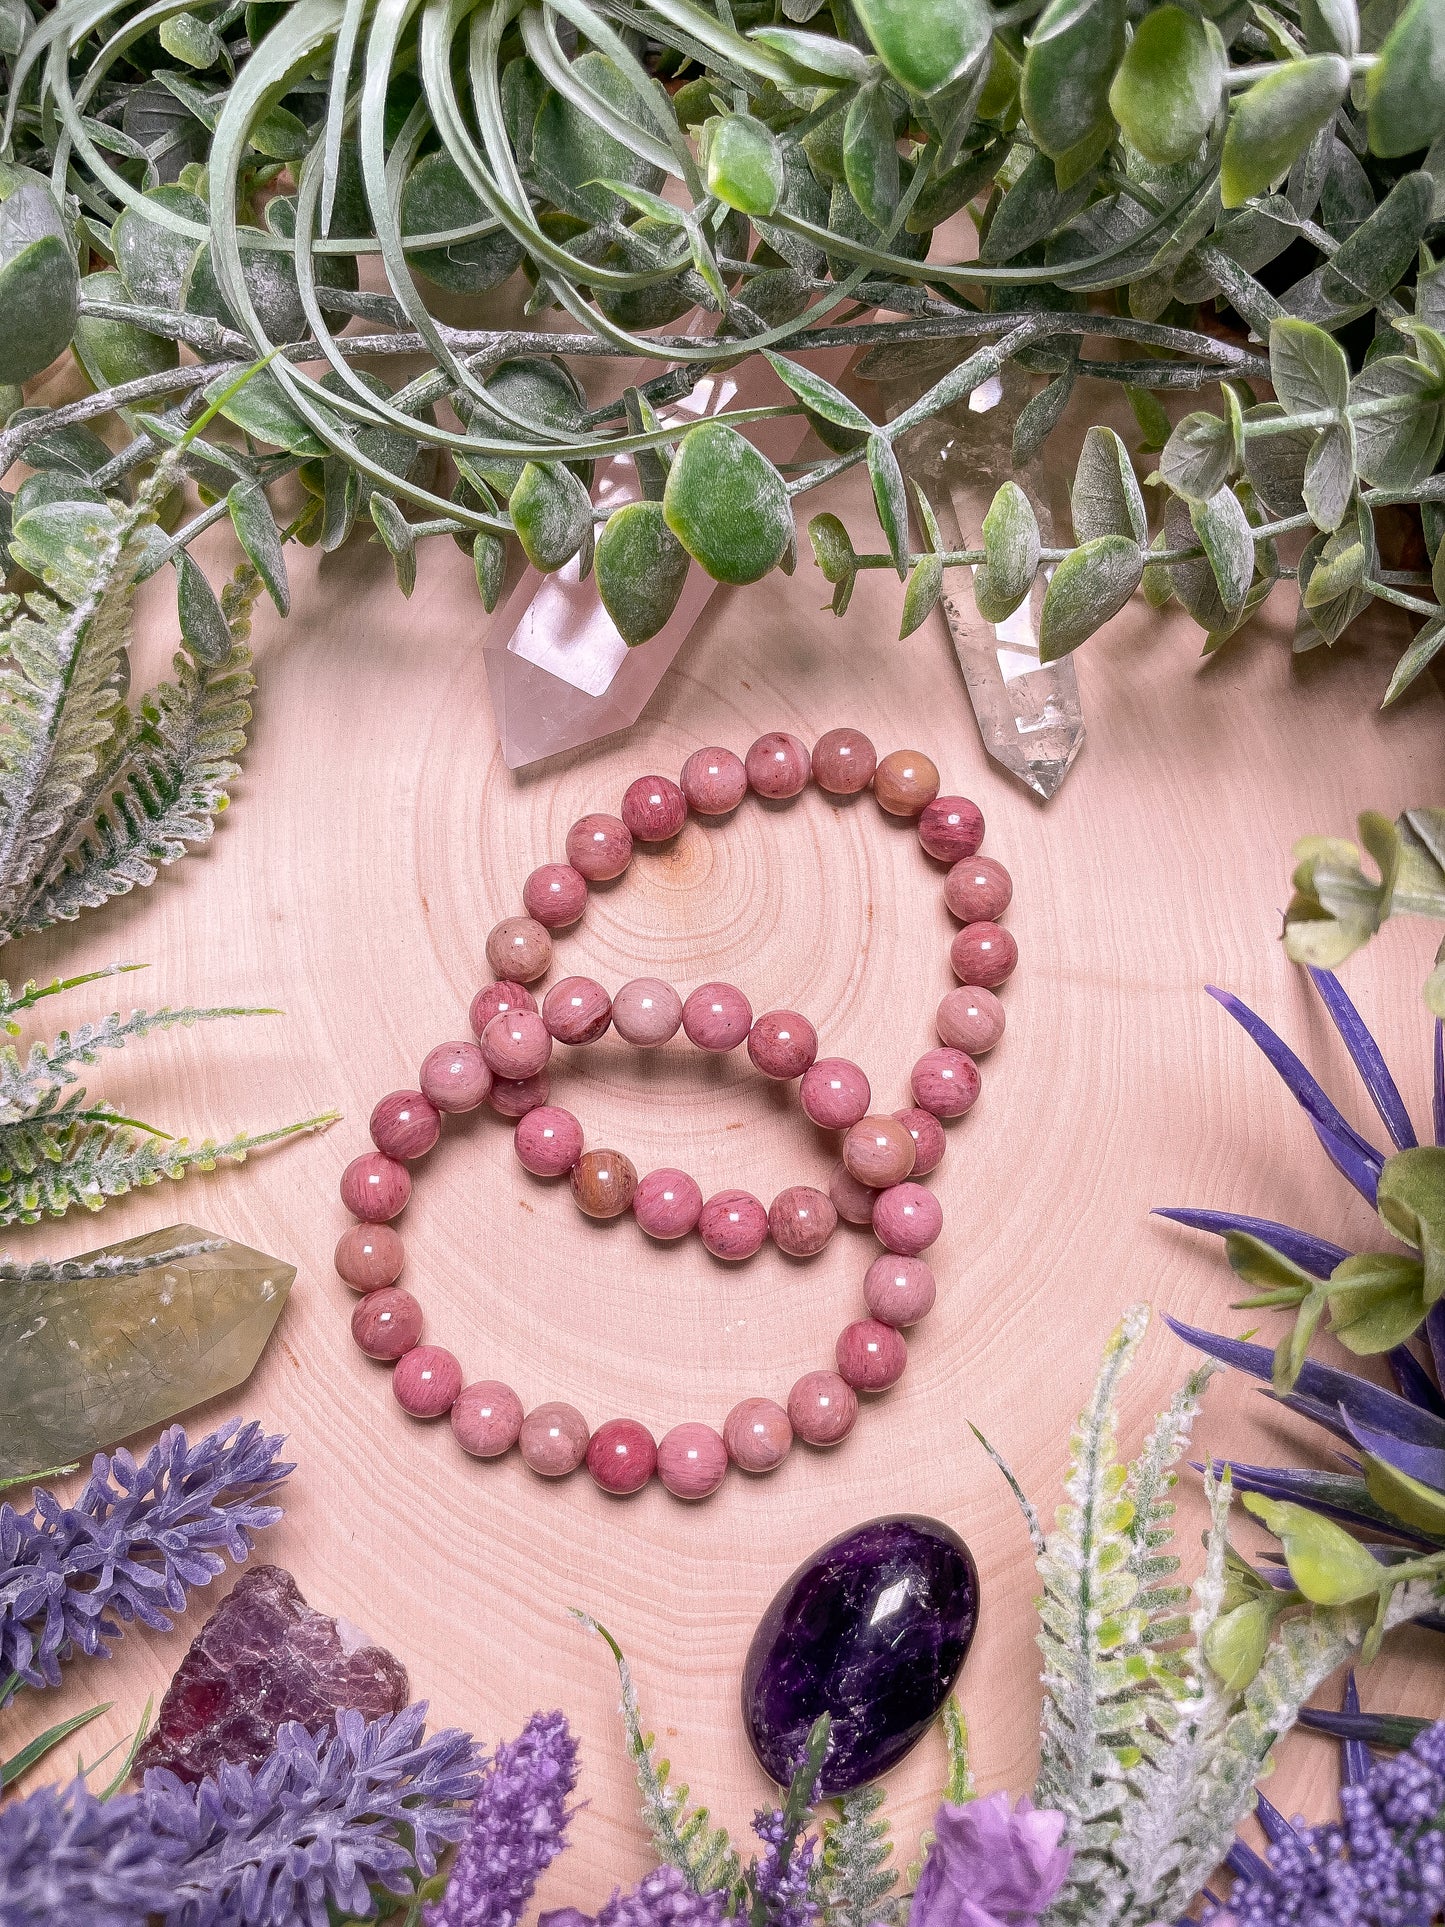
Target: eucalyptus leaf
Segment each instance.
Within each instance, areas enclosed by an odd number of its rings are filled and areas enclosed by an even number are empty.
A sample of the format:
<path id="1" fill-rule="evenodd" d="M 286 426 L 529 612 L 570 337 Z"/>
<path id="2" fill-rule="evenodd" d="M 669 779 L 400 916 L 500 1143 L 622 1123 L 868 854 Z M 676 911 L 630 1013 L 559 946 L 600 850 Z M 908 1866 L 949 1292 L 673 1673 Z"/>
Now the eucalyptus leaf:
<path id="1" fill-rule="evenodd" d="M 1317 527 L 1327 531 L 1337 528 L 1345 516 L 1354 486 L 1355 460 L 1353 424 L 1347 419 L 1327 426 L 1319 432 L 1307 461 L 1303 484 L 1303 494 L 1306 507 Z"/>
<path id="2" fill-rule="evenodd" d="M 1109 90 L 1125 51 L 1125 0 L 1049 0 L 1028 38 L 1019 94 L 1025 119 L 1042 152 L 1056 160 L 1110 125 Z"/>
<path id="3" fill-rule="evenodd" d="M 1253 534 L 1244 508 L 1232 489 L 1226 486 L 1205 502 L 1193 502 L 1190 506 L 1190 521 L 1212 571 L 1226 618 L 1232 620 L 1242 609 L 1254 575 L 1255 549 Z"/>
<path id="4" fill-rule="evenodd" d="M 783 197 L 786 183 L 782 153 L 776 137 L 761 121 L 748 114 L 736 112 L 706 123 L 707 184 L 710 192 L 731 207 L 749 215 L 765 217 L 774 213 Z"/>
<path id="5" fill-rule="evenodd" d="M 942 590 L 943 578 L 942 564 L 936 554 L 924 554 L 914 565 L 907 581 L 900 622 L 900 641 L 918 629 L 937 604 Z"/>
<path id="6" fill-rule="evenodd" d="M 875 433 L 870 435 L 867 446 L 867 460 L 876 511 L 896 570 L 901 580 L 906 578 L 908 571 L 908 517 L 906 484 L 896 454 L 885 436 Z"/>
<path id="7" fill-rule="evenodd" d="M 1322 127 L 1328 125 L 1346 95 L 1350 74 L 1348 63 L 1337 54 L 1319 54 L 1274 67 L 1237 97 L 1230 119 L 1221 162 L 1221 196 L 1225 207 L 1238 207 L 1279 180 Z"/>
<path id="8" fill-rule="evenodd" d="M 992 25 L 987 0 L 853 0 L 853 8 L 874 48 L 893 78 L 915 95 L 932 95 L 954 84 L 983 61 L 990 44 Z"/>
<path id="9" fill-rule="evenodd" d="M 1212 499 L 1228 482 L 1235 468 L 1236 447 L 1228 421 L 1205 411 L 1196 411 L 1184 417 L 1173 429 L 1161 455 L 1160 472 L 1169 487 L 1190 501 L 1204 502 Z"/>
<path id="10" fill-rule="evenodd" d="M 1342 414 L 1350 397 L 1350 372 L 1348 359 L 1337 341 L 1323 329 L 1307 322 L 1287 317 L 1276 320 L 1271 327 L 1269 346 L 1271 379 L 1280 403 L 1289 415 L 1326 411 Z"/>
<path id="11" fill-rule="evenodd" d="M 1445 13 L 1436 0 L 1409 0 L 1393 24 L 1365 81 L 1370 150 L 1377 155 L 1391 159 L 1427 146 L 1445 130 Z"/>
<path id="12" fill-rule="evenodd" d="M 584 486 L 563 463 L 530 461 L 526 463 L 508 501 L 512 522 L 528 560 L 543 573 L 557 571 L 579 553 L 592 528 L 591 500 Z"/>
<path id="13" fill-rule="evenodd" d="M 488 212 L 449 153 L 439 149 L 421 158 L 406 177 L 400 197 L 399 212 L 403 235 L 447 231 L 485 220 Z M 504 282 L 521 262 L 521 245 L 503 228 L 496 231 L 468 241 L 451 242 L 444 248 L 421 250 L 410 255 L 410 266 L 436 284 L 458 294 L 478 294 Z"/>
<path id="14" fill-rule="evenodd" d="M 704 422 L 689 430 L 681 440 L 668 477 L 663 502 L 666 523 L 690 555 L 717 581 L 742 585 L 757 580 L 777 565 L 793 539 L 793 523 L 786 488 L 776 469 L 736 430 L 721 422 Z"/>
<path id="15" fill-rule="evenodd" d="M 985 561 L 974 573 L 974 596 L 979 615 L 994 625 L 1005 621 L 1030 593 L 1038 567 L 1041 543 L 1037 520 L 1029 498 L 1018 484 L 1008 480 L 1000 486 L 984 519 L 982 531 Z"/>
<path id="16" fill-rule="evenodd" d="M 280 534 L 263 487 L 256 481 L 238 481 L 227 494 L 227 507 L 237 538 L 260 576 L 278 612 L 284 616 L 290 609 L 289 585 Z"/>
<path id="17" fill-rule="evenodd" d="M 1110 87 L 1108 99 L 1114 116 L 1134 146 L 1150 160 L 1162 166 L 1193 159 L 1222 110 L 1227 63 L 1223 38 L 1214 22 L 1167 3 L 1143 15 Z"/>
<path id="18" fill-rule="evenodd" d="M 1126 535 L 1142 547 L 1149 542 L 1147 516 L 1141 492 L 1128 451 L 1114 430 L 1096 425 L 1087 431 L 1075 472 L 1071 495 L 1071 512 L 1076 539 L 1082 542 L 1104 534 Z"/>
<path id="19" fill-rule="evenodd" d="M 890 223 L 898 200 L 900 172 L 891 108 L 881 83 L 874 82 L 859 91 L 847 111 L 843 135 L 844 176 L 852 196 L 874 227 L 885 228 Z M 771 207 L 758 210 L 771 213 Z"/>
<path id="20" fill-rule="evenodd" d="M 868 434 L 873 431 L 873 423 L 861 409 L 839 390 L 807 367 L 766 349 L 765 358 L 783 382 L 814 413 L 839 426 Z"/>
<path id="21" fill-rule="evenodd" d="M 1040 624 L 1040 662 L 1049 663 L 1071 652 L 1122 609 L 1140 583 L 1145 555 L 1137 542 L 1122 535 L 1103 535 L 1081 545 L 1058 565 L 1045 595 Z"/>
<path id="22" fill-rule="evenodd" d="M 671 617 L 685 584 L 690 565 L 688 553 L 666 525 L 661 501 L 641 501 L 624 505 L 611 515 L 598 540 L 595 559 L 596 580 L 602 603 L 629 647 L 645 642 L 660 631 Z"/>

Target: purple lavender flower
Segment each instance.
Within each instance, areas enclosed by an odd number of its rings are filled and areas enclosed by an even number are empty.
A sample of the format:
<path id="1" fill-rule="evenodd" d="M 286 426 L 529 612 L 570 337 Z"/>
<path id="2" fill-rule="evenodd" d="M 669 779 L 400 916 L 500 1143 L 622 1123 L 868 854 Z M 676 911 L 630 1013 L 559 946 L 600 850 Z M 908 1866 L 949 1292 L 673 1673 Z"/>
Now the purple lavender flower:
<path id="1" fill-rule="evenodd" d="M 258 1424 L 234 1421 L 192 1447 L 181 1427 L 170 1428 L 140 1464 L 126 1451 L 94 1458 L 91 1476 L 74 1507 L 63 1507 L 51 1493 L 36 1488 L 32 1510 L 20 1514 L 7 1504 L 0 1506 L 0 1679 L 14 1672 L 30 1687 L 58 1684 L 61 1661 L 74 1651 L 105 1655 L 124 1624 L 133 1620 L 158 1630 L 170 1630 L 169 1613 L 184 1609 L 189 1589 L 206 1584 L 224 1569 L 223 1552 L 238 1564 L 252 1551 L 254 1533 L 281 1518 L 280 1508 L 262 1502 L 294 1468 L 277 1460 L 283 1441 L 263 1434 Z"/>
<path id="2" fill-rule="evenodd" d="M 754 1897 L 762 1902 L 768 1927 L 811 1927 L 821 1910 L 812 1892 L 817 1839 L 811 1834 L 794 1841 L 784 1866 L 781 1852 L 789 1836 L 788 1824 L 782 1809 L 757 1811 L 752 1828 L 766 1849 L 761 1859 L 754 1861 L 748 1874 Z"/>
<path id="3" fill-rule="evenodd" d="M 138 1927 L 151 1915 L 163 1913 L 173 1900 L 180 1851 L 174 1842 L 155 1839 L 141 1819 L 139 1797 L 132 1795 L 102 1804 L 79 1779 L 67 1788 L 48 1786 L 0 1808 L 0 1921 L 7 1927 Z"/>
<path id="4" fill-rule="evenodd" d="M 616 1892 L 593 1918 L 572 1907 L 541 1915 L 537 1927 L 721 1927 L 726 1896 L 721 1890 L 700 1896 L 688 1884 L 682 1872 L 673 1865 L 659 1867 L 626 1893 Z"/>
<path id="5" fill-rule="evenodd" d="M 1001 1792 L 960 1805 L 943 1803 L 934 1822 L 935 1835 L 916 1888 L 910 1914 L 910 1927 L 1002 1927 L 1035 1922 L 1062 1887 L 1072 1860 L 1072 1851 L 1060 1844 L 1067 1817 L 1055 1809 L 1036 1809 L 1026 1795 L 1011 1810 L 1008 1794 Z"/>
<path id="6" fill-rule="evenodd" d="M 534 1890 L 538 1877 L 563 1848 L 571 1810 L 566 1806 L 577 1779 L 577 1744 L 562 1713 L 534 1714 L 516 1740 L 501 1745 L 481 1784 L 444 1898 L 425 1911 L 426 1927 L 514 1927 Z"/>

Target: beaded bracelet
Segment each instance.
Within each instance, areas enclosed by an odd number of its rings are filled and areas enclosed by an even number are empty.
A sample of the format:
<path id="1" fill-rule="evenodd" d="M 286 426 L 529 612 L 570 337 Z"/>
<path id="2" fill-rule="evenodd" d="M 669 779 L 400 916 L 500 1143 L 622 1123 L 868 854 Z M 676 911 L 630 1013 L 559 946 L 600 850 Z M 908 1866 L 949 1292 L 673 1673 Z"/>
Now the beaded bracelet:
<path id="1" fill-rule="evenodd" d="M 392 1363 L 394 1395 L 414 1418 L 449 1417 L 457 1441 L 473 1457 L 499 1457 L 516 1444 L 533 1472 L 560 1478 L 585 1463 L 598 1486 L 617 1496 L 639 1491 L 655 1474 L 674 1496 L 701 1500 L 720 1487 L 730 1463 L 752 1474 L 774 1470 L 798 1436 L 815 1447 L 837 1444 L 855 1425 L 859 1393 L 883 1393 L 900 1379 L 907 1359 L 903 1332 L 933 1307 L 937 1284 L 923 1256 L 942 1228 L 936 1196 L 915 1181 L 936 1168 L 946 1149 L 942 1123 L 971 1109 L 981 1085 L 975 1060 L 1002 1036 L 1005 1014 L 993 992 L 1014 970 L 1017 945 L 998 921 L 1013 893 L 1007 870 L 979 852 L 984 818 L 967 798 L 938 796 L 939 774 L 927 756 L 902 750 L 879 760 L 867 736 L 846 727 L 823 735 L 811 754 L 795 736 L 777 731 L 758 738 L 744 759 L 714 746 L 692 753 L 677 784 L 662 776 L 639 777 L 626 791 L 619 816 L 588 814 L 568 831 L 565 862 L 542 865 L 525 880 L 523 916 L 505 919 L 488 934 L 485 953 L 496 978 L 476 994 L 468 1016 L 476 1040 L 439 1044 L 422 1063 L 418 1089 L 389 1093 L 370 1115 L 374 1150 L 351 1161 L 341 1177 L 341 1198 L 358 1221 L 339 1240 L 337 1273 L 361 1296 L 352 1316 L 352 1335 L 367 1356 Z M 697 1421 L 677 1424 L 658 1441 L 635 1419 L 610 1419 L 593 1431 L 572 1405 L 551 1401 L 526 1413 L 515 1391 L 496 1380 L 464 1384 L 461 1363 L 445 1348 L 420 1342 L 424 1315 L 416 1297 L 398 1285 L 404 1244 L 390 1224 L 411 1197 L 410 1163 L 433 1149 L 445 1118 L 482 1105 L 514 1121 L 517 1158 L 533 1176 L 567 1180 L 583 1213 L 604 1220 L 630 1211 L 648 1236 L 666 1241 L 697 1232 L 708 1251 L 727 1262 L 751 1258 L 769 1237 L 788 1256 L 804 1260 L 823 1250 L 840 1219 L 871 1227 L 885 1249 L 864 1275 L 865 1317 L 847 1325 L 836 1342 L 835 1369 L 805 1373 L 782 1406 L 767 1397 L 745 1398 L 728 1413 L 721 1432 Z M 552 985 L 539 1008 L 529 989 L 552 965 L 552 932 L 573 926 L 585 912 L 589 884 L 621 876 L 637 842 L 658 845 L 678 836 L 689 816 L 725 817 L 751 792 L 772 801 L 796 797 L 812 778 L 828 795 L 849 796 L 869 787 L 886 813 L 915 821 L 923 851 L 947 865 L 944 899 L 961 924 L 949 950 L 959 987 L 944 995 L 935 1018 L 940 1047 L 926 1051 L 911 1071 L 911 1106 L 890 1114 L 872 1114 L 870 1080 L 848 1059 L 819 1057 L 815 1027 L 796 1011 L 774 1010 L 755 1018 L 743 992 L 728 983 L 704 983 L 684 999 L 661 979 L 637 978 L 610 996 L 595 980 L 570 976 Z M 773 1081 L 797 1081 L 803 1111 L 820 1128 L 845 1134 L 828 1190 L 791 1185 L 767 1207 L 745 1190 L 727 1189 L 706 1200 L 688 1174 L 667 1168 L 642 1176 L 619 1150 L 586 1150 L 579 1119 L 549 1101 L 553 1044 L 588 1045 L 611 1028 L 637 1048 L 656 1048 L 681 1030 L 697 1048 L 720 1054 L 744 1045 L 755 1068 Z"/>

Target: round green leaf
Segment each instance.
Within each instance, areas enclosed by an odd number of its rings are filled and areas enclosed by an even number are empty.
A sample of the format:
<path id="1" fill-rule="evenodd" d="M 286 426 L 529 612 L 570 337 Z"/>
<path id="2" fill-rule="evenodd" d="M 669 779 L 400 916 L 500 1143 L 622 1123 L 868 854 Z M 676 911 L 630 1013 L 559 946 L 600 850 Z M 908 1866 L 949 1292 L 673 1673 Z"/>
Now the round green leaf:
<path id="1" fill-rule="evenodd" d="M 591 530 L 591 503 L 586 489 L 565 465 L 553 462 L 539 463 L 527 462 L 512 492 L 509 504 L 513 525 L 529 561 L 543 573 L 560 569 L 578 553 Z"/>
<path id="2" fill-rule="evenodd" d="M 1220 187 L 1224 207 L 1239 207 L 1253 195 L 1264 192 L 1287 170 L 1319 130 L 1330 122 L 1346 94 L 1350 76 L 1349 64 L 1338 55 L 1324 54 L 1279 64 L 1237 98 L 1226 135 L 1221 164 Z"/>
<path id="3" fill-rule="evenodd" d="M 953 84 L 985 57 L 992 33 L 989 9 L 983 0 L 854 0 L 854 9 L 872 44 L 893 78 L 915 95 L 929 95 Z"/>
<path id="4" fill-rule="evenodd" d="M 148 333 L 133 324 L 81 313 L 76 320 L 74 350 L 97 388 L 104 389 L 177 367 L 179 356 L 177 341 Z M 80 291 L 88 297 L 130 305 L 131 298 L 119 271 L 107 270 L 85 276 Z"/>
<path id="5" fill-rule="evenodd" d="M 857 556 L 846 527 L 834 513 L 823 513 L 813 518 L 808 527 L 809 538 L 817 565 L 829 583 L 835 585 L 851 582 L 856 574 Z"/>
<path id="6" fill-rule="evenodd" d="M 399 203 L 403 235 L 444 231 L 486 219 L 487 209 L 465 180 L 455 161 L 442 149 L 422 157 L 407 176 Z M 458 294 L 485 292 L 508 278 L 521 261 L 521 247 L 505 230 L 410 255 L 410 266 L 434 283 Z"/>
<path id="7" fill-rule="evenodd" d="M 663 183 L 662 172 L 615 138 L 581 108 L 554 91 L 548 93 L 537 113 L 532 135 L 532 170 L 539 184 L 558 205 L 594 223 L 625 216 L 625 203 L 611 190 L 597 184 L 610 179 L 655 192 Z M 592 49 L 572 62 L 573 74 L 623 116 L 642 126 L 651 124 L 630 82 L 610 58 Z"/>
<path id="8" fill-rule="evenodd" d="M 1244 1495 L 1243 1504 L 1279 1538 L 1294 1585 L 1311 1603 L 1330 1606 L 1345 1605 L 1377 1594 L 1386 1571 L 1378 1561 L 1340 1525 L 1300 1505 L 1272 1500 L 1253 1493 Z"/>
<path id="9" fill-rule="evenodd" d="M 1227 1693 L 1242 1693 L 1257 1674 L 1267 1651 L 1276 1614 L 1274 1605 L 1269 1599 L 1261 1597 L 1246 1601 L 1220 1616 L 1209 1628 L 1204 1645 L 1205 1657 Z"/>
<path id="10" fill-rule="evenodd" d="M 1028 41 L 1019 92 L 1025 119 L 1041 151 L 1056 160 L 1092 137 L 1109 116 L 1109 88 L 1125 51 L 1125 0 L 1050 0 Z"/>
<path id="11" fill-rule="evenodd" d="M 974 576 L 975 601 L 981 617 L 994 625 L 1003 621 L 1029 596 L 1038 566 L 1041 542 L 1036 517 L 1028 497 L 1017 483 L 1006 481 L 998 490 L 983 523 L 984 562 Z"/>
<path id="12" fill-rule="evenodd" d="M 1445 130 L 1445 9 L 1438 0 L 1410 0 L 1381 46 L 1377 62 L 1367 72 L 1365 84 L 1370 151 L 1384 158 L 1397 157 L 1428 146 Z"/>
<path id="13" fill-rule="evenodd" d="M 751 216 L 767 216 L 776 210 L 784 193 L 785 179 L 781 149 L 772 132 L 760 121 L 745 113 L 733 113 L 707 122 L 705 128 L 708 189 L 727 205 Z"/>
<path id="14" fill-rule="evenodd" d="M 221 38 L 212 25 L 189 12 L 173 15 L 161 24 L 158 35 L 161 45 L 168 54 L 194 69 L 203 70 L 214 64 L 221 56 L 222 46 Z"/>
<path id="15" fill-rule="evenodd" d="M 779 563 L 792 542 L 793 525 L 788 495 L 780 473 L 740 433 L 721 422 L 705 422 L 691 429 L 681 441 L 668 478 L 663 501 L 666 523 L 691 556 L 717 581 L 741 585 L 758 580 Z"/>
<path id="16" fill-rule="evenodd" d="M 152 203 L 204 225 L 208 219 L 207 205 L 196 195 L 174 184 L 147 190 L 139 203 L 126 206 L 112 228 L 112 246 L 117 265 L 135 305 L 180 309 L 184 285 L 199 244 L 146 216 L 146 207 Z"/>
<path id="17" fill-rule="evenodd" d="M 64 240 L 48 235 L 22 249 L 0 269 L 0 381 L 19 383 L 42 371 L 66 349 L 72 339 L 78 311 L 78 278 L 74 258 Z"/>
<path id="18" fill-rule="evenodd" d="M 524 356 L 499 363 L 486 379 L 485 389 L 515 417 L 538 426 L 537 440 L 545 439 L 547 429 L 569 432 L 577 428 L 587 405 L 574 378 L 560 359 Z M 504 498 L 509 495 L 522 471 L 522 460 L 497 456 L 474 456 L 473 463 L 481 477 Z M 524 429 L 476 404 L 470 404 L 468 418 L 472 432 L 490 439 L 529 440 Z M 585 483 L 590 481 L 590 464 L 577 464 L 576 471 Z"/>
<path id="19" fill-rule="evenodd" d="M 1222 37 L 1214 24 L 1173 5 L 1163 5 L 1144 15 L 1110 88 L 1109 103 L 1116 120 L 1135 147 L 1155 164 L 1166 165 L 1191 160 L 1211 128 L 1223 104 L 1227 57 Z"/>
<path id="20" fill-rule="evenodd" d="M 1047 664 L 1071 652 L 1128 603 L 1143 574 L 1143 553 L 1138 543 L 1121 535 L 1104 535 L 1077 548 L 1058 565 L 1045 596 L 1040 625 L 1040 659 Z"/>
<path id="21" fill-rule="evenodd" d="M 848 188 L 870 222 L 882 230 L 888 226 L 898 201 L 900 170 L 891 109 L 881 86 L 874 84 L 859 91 L 846 114 L 843 138 L 844 175 Z"/>
<path id="22" fill-rule="evenodd" d="M 1129 453 L 1118 434 L 1106 426 L 1094 425 L 1086 434 L 1071 489 L 1071 513 L 1076 540 L 1084 542 L 1102 534 L 1124 534 L 1142 545 L 1148 542 L 1147 514 Z"/>
<path id="23" fill-rule="evenodd" d="M 682 592 L 690 565 L 688 554 L 666 525 L 662 503 L 655 501 L 639 501 L 624 505 L 611 515 L 598 541 L 594 564 L 598 589 L 604 606 L 629 647 L 648 641 L 666 625 Z"/>

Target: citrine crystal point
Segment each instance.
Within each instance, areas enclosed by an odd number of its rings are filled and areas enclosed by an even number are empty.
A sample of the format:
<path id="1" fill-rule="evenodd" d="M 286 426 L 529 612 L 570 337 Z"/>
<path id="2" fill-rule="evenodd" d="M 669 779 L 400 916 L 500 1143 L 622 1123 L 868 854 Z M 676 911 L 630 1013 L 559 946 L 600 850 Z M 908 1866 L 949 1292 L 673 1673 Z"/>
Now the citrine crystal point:
<path id="1" fill-rule="evenodd" d="M 72 1261 L 78 1268 L 102 1258 L 139 1259 L 194 1245 L 215 1246 L 129 1275 L 9 1285 L 0 1288 L 0 1478 L 15 1478 L 80 1459 L 170 1419 L 245 1382 L 258 1362 L 297 1275 L 293 1265 L 184 1223 L 84 1254 Z"/>

